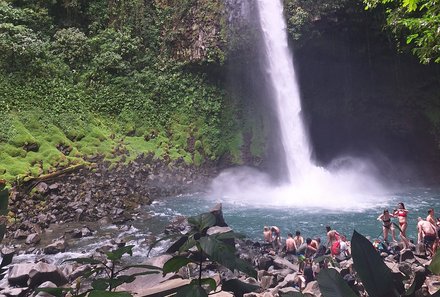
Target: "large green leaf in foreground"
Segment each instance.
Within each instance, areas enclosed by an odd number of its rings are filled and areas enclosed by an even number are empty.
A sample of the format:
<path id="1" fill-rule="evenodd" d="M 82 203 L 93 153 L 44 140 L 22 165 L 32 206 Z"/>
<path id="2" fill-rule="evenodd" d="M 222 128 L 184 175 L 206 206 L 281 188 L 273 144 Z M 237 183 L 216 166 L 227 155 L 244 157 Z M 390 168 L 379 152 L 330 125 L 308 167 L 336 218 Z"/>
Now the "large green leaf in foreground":
<path id="1" fill-rule="evenodd" d="M 325 269 L 320 271 L 318 275 L 317 279 L 319 286 L 321 292 L 324 297 L 356 297 L 356 295 L 346 282 L 341 276 L 335 269 Z"/>
<path id="2" fill-rule="evenodd" d="M 354 230 L 351 242 L 352 250 L 352 255 L 354 263 L 354 267 L 362 281 L 363 284 L 370 297 L 390 297 L 399 296 L 395 288 L 391 272 L 375 249 L 370 241 Z"/>
<path id="3" fill-rule="evenodd" d="M 434 256 L 431 262 L 431 263 L 428 268 L 433 274 L 440 275 L 440 252 L 437 252 Z"/>

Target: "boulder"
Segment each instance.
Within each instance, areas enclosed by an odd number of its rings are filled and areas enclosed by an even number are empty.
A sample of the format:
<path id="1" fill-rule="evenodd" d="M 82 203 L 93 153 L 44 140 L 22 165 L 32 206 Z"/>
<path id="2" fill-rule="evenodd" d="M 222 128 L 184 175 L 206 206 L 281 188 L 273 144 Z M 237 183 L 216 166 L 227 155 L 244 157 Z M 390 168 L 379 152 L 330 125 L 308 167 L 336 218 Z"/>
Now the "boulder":
<path id="1" fill-rule="evenodd" d="M 10 267 L 9 266 L 8 276 L 7 276 L 9 284 L 12 286 L 16 286 L 23 287 L 27 286 L 27 283 L 29 279 L 29 273 L 34 265 L 33 263 L 21 263 L 19 264 L 15 264 L 14 266 Z"/>
<path id="2" fill-rule="evenodd" d="M 22 297 L 26 296 L 29 289 L 27 288 L 7 288 L 1 292 L 3 294 L 8 297 Z"/>
<path id="3" fill-rule="evenodd" d="M 65 252 L 66 248 L 66 244 L 64 240 L 58 240 L 53 243 L 46 246 L 43 251 L 45 255 L 46 254 L 56 254 L 61 252 Z"/>
<path id="4" fill-rule="evenodd" d="M 269 275 L 267 276 L 263 276 L 260 281 L 260 286 L 265 290 L 269 288 L 274 287 L 276 284 L 276 280 L 274 276 L 269 276 Z"/>
<path id="5" fill-rule="evenodd" d="M 45 282 L 50 281 L 57 285 L 57 286 L 61 286 L 69 282 L 66 277 L 58 267 L 52 264 L 48 264 L 43 262 L 39 262 L 33 266 L 29 273 L 29 282 L 28 280 L 29 287 L 34 288 Z"/>
<path id="6" fill-rule="evenodd" d="M 21 229 L 17 230 L 14 234 L 14 239 L 19 239 L 17 240 L 25 239 L 27 238 L 29 234 L 28 232 Z"/>
<path id="7" fill-rule="evenodd" d="M 281 257 L 277 256 L 276 256 L 273 263 L 275 268 L 279 269 L 283 269 L 287 268 L 297 271 L 299 270 L 299 266 L 293 264 L 287 260 Z"/>
<path id="8" fill-rule="evenodd" d="M 225 221 L 223 215 L 222 209 L 222 205 L 223 204 L 219 203 L 213 207 L 210 211 L 214 216 L 215 216 L 216 220 L 215 226 L 223 227 L 227 227 L 228 226 Z"/>
<path id="9" fill-rule="evenodd" d="M 398 266 L 399 271 L 403 273 L 404 274 L 409 277 L 410 276 L 412 275 L 412 269 L 410 264 L 403 262 L 401 263 L 399 263 Z"/>
<path id="10" fill-rule="evenodd" d="M 29 235 L 28 235 L 26 239 L 25 243 L 30 245 L 31 244 L 36 244 L 40 242 L 41 240 L 41 238 L 39 234 L 37 233 L 33 233 Z"/>
<path id="11" fill-rule="evenodd" d="M 290 296 L 291 295 L 293 295 L 295 293 L 300 293 L 300 291 L 292 287 L 287 287 L 279 289 L 279 293 Z"/>
<path id="12" fill-rule="evenodd" d="M 88 263 L 87 265 L 83 265 L 79 267 L 74 270 L 69 274 L 68 275 L 69 280 L 72 281 L 73 281 L 79 277 L 84 275 L 85 273 L 91 269 L 91 267 Z"/>
<path id="13" fill-rule="evenodd" d="M 414 260 L 414 255 L 412 251 L 407 249 L 400 251 L 400 262 L 411 260 Z"/>
<path id="14" fill-rule="evenodd" d="M 57 288 L 57 285 L 50 281 L 47 281 L 39 285 L 39 288 Z M 37 297 L 52 297 L 54 296 L 50 294 L 45 292 L 39 292 L 34 296 Z"/>
<path id="15" fill-rule="evenodd" d="M 262 258 L 258 259 L 258 269 L 261 270 L 268 270 L 270 266 L 272 266 L 274 262 L 274 260 L 272 258 L 268 257 L 260 257 Z"/>
<path id="16" fill-rule="evenodd" d="M 34 188 L 34 189 L 36 193 L 44 195 L 44 194 L 48 193 L 49 189 L 49 187 L 46 183 L 42 182 L 39 182 Z"/>
<path id="17" fill-rule="evenodd" d="M 305 288 L 302 292 L 304 294 L 310 294 L 313 296 L 317 297 L 321 297 L 322 296 L 320 291 L 319 286 L 317 281 L 312 281 L 308 283 Z"/>

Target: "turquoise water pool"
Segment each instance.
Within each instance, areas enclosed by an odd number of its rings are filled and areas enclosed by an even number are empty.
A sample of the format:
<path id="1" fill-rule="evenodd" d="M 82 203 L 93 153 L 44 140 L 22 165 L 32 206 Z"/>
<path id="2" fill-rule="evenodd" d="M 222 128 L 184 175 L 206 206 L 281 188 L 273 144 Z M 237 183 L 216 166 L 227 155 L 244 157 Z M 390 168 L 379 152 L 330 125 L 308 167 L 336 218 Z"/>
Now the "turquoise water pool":
<path id="1" fill-rule="evenodd" d="M 382 231 L 381 222 L 375 220 L 385 207 L 391 211 L 395 208 L 398 202 L 404 202 L 406 207 L 409 211 L 407 232 L 410 239 L 416 239 L 417 235 L 416 227 L 417 217 L 426 217 L 428 209 L 432 207 L 438 210 L 440 217 L 440 188 L 413 188 L 387 195 L 386 200 L 379 205 L 364 209 L 351 211 L 346 209 L 340 210 L 313 209 L 283 206 L 271 207 L 261 207 L 231 202 L 210 199 L 203 193 L 199 193 L 164 199 L 156 201 L 148 208 L 166 220 L 177 215 L 191 216 L 208 211 L 218 202 L 222 202 L 225 221 L 237 232 L 242 233 L 252 240 L 261 240 L 263 225 L 275 225 L 281 228 L 282 236 L 286 237 L 287 233 L 299 230 L 304 237 L 325 237 L 325 226 L 329 225 L 350 238 L 354 228 L 363 235 L 375 238 L 379 237 Z"/>

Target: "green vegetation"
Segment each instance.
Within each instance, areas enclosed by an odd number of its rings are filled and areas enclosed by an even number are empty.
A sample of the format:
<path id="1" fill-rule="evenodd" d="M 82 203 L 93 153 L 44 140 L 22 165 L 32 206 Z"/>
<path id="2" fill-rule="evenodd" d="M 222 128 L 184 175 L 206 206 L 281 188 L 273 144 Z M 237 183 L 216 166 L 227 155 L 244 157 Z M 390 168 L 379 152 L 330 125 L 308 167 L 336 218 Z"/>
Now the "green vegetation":
<path id="1" fill-rule="evenodd" d="M 373 8 L 379 6 L 386 6 L 387 26 L 393 32 L 396 37 L 398 45 L 403 49 L 407 46 L 411 48 L 413 53 L 418 57 L 421 63 L 426 64 L 431 62 L 440 63 L 440 33 L 439 29 L 440 23 L 440 2 L 433 0 L 403 0 L 399 1 L 383 0 L 364 0 L 367 9 Z"/>
<path id="2" fill-rule="evenodd" d="M 199 273 L 197 278 L 193 279 L 190 284 L 183 287 L 177 291 L 177 296 L 209 296 L 204 287 L 209 288 L 209 291 L 215 291 L 217 287 L 216 281 L 212 278 L 206 278 L 202 277 L 203 265 L 206 255 L 209 260 L 224 266 L 233 271 L 238 270 L 243 272 L 252 277 L 257 278 L 257 273 L 251 264 L 242 259 L 236 257 L 236 249 L 234 244 L 234 240 L 238 235 L 232 231 L 221 233 L 208 235 L 207 232 L 209 228 L 215 225 L 216 221 L 216 217 L 211 213 L 204 213 L 197 216 L 188 218 L 188 222 L 191 227 L 191 231 L 179 238 L 167 251 L 167 253 L 178 253 L 164 264 L 163 269 L 164 275 L 173 272 L 178 272 L 180 268 L 184 267 L 191 263 L 193 263 L 198 266 Z M 235 280 L 237 283 L 232 287 L 239 288 L 247 287 L 251 289 L 248 292 L 254 291 L 260 287 L 254 286 Z M 228 288 L 228 281 L 222 284 Z"/>
<path id="3" fill-rule="evenodd" d="M 53 171 L 59 168 L 84 162 L 90 156 L 99 156 L 111 161 L 132 160 L 142 153 L 152 153 L 157 158 L 171 161 L 181 159 L 187 164 L 201 165 L 208 160 L 214 160 L 225 154 L 236 154 L 241 143 L 224 141 L 220 136 L 242 132 L 227 130 L 233 128 L 223 119 L 226 94 L 221 80 L 209 73 L 224 62 L 227 53 L 224 49 L 227 36 L 223 3 L 215 0 L 153 1 L 126 0 L 122 1 L 55 1 L 49 2 L 33 0 L 0 0 L 0 106 L 0 176 L 10 182 Z M 241 159 L 233 156 L 232 161 Z"/>

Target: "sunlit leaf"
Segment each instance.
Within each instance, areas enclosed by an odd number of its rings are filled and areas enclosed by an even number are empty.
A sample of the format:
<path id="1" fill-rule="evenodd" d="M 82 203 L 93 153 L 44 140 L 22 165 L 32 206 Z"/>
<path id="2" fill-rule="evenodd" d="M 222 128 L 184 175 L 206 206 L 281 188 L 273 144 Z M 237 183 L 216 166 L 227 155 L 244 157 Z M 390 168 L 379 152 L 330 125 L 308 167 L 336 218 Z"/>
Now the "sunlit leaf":
<path id="1" fill-rule="evenodd" d="M 259 286 L 243 282 L 237 279 L 232 279 L 222 282 L 222 290 L 225 291 L 229 291 L 234 293 L 234 296 L 242 296 L 247 293 L 255 292 L 261 288 Z"/>
<path id="2" fill-rule="evenodd" d="M 43 292 L 47 293 L 56 297 L 62 297 L 66 294 L 65 293 L 70 291 L 71 292 L 75 289 L 71 288 L 36 288 L 35 291 L 36 293 L 41 292 Z"/>
<path id="3" fill-rule="evenodd" d="M 106 290 L 109 286 L 109 279 L 97 279 L 93 281 L 91 285 L 93 289 L 98 290 Z"/>
<path id="4" fill-rule="evenodd" d="M 325 269 L 320 271 L 317 277 L 318 284 L 321 292 L 324 297 L 357 297 L 353 290 L 349 287 L 347 283 L 335 269 Z"/>
<path id="5" fill-rule="evenodd" d="M 431 263 L 428 268 L 433 274 L 440 275 L 440 252 L 437 252 L 432 259 Z"/>
<path id="6" fill-rule="evenodd" d="M 394 286 L 391 272 L 375 249 L 370 241 L 360 234 L 355 231 L 354 230 L 351 242 L 354 267 L 360 278 L 366 290 L 370 296 L 386 296 L 390 297 L 395 296 L 399 296 Z"/>
<path id="7" fill-rule="evenodd" d="M 196 245 L 196 241 L 193 236 L 190 236 L 186 242 L 184 242 L 184 244 L 180 246 L 179 251 L 179 253 L 190 250 L 190 249 Z"/>
<path id="8" fill-rule="evenodd" d="M 204 278 L 199 281 L 199 279 L 193 279 L 190 284 L 199 285 L 199 282 L 202 285 L 207 285 L 209 286 L 211 290 L 215 290 L 217 287 L 216 281 L 212 278 Z"/>
<path id="9" fill-rule="evenodd" d="M 181 237 L 168 248 L 166 252 L 167 253 L 171 254 L 176 252 L 180 250 L 182 246 L 184 246 L 188 240 L 189 237 L 185 235 Z"/>
<path id="10" fill-rule="evenodd" d="M 113 251 L 106 253 L 107 258 L 112 261 L 116 261 L 121 259 L 124 254 L 128 254 L 128 255 L 132 256 L 132 250 L 134 246 L 135 245 L 129 245 L 117 249 Z"/>
<path id="11" fill-rule="evenodd" d="M 91 297 L 133 297 L 130 293 L 126 292 L 114 292 L 98 290 L 92 290 L 89 294 L 88 296 Z"/>
<path id="12" fill-rule="evenodd" d="M 118 271 L 118 273 L 132 268 L 143 268 L 152 270 L 156 270 L 160 271 L 163 269 L 161 268 L 156 266 L 143 264 L 139 264 L 135 265 L 129 265 L 124 267 Z"/>
<path id="13" fill-rule="evenodd" d="M 91 265 L 100 264 L 104 264 L 100 261 L 92 258 L 74 258 L 70 259 L 67 259 L 62 262 L 77 262 L 79 264 L 93 264 Z"/>
<path id="14" fill-rule="evenodd" d="M 198 229 L 201 232 L 206 229 L 213 226 L 215 224 L 216 220 L 215 216 L 211 213 L 207 212 L 209 213 L 204 213 L 197 216 L 192 217 L 188 218 L 188 223 L 192 225 Z"/>
<path id="15" fill-rule="evenodd" d="M 178 290 L 175 296 L 176 297 L 208 297 L 208 295 L 206 291 L 201 287 L 195 284 L 191 284 L 187 285 Z"/>
<path id="16" fill-rule="evenodd" d="M 175 256 L 166 262 L 163 267 L 163 274 L 165 275 L 172 272 L 177 272 L 180 268 L 185 266 L 190 263 L 194 261 L 190 259 L 185 257 L 179 256 Z"/>

